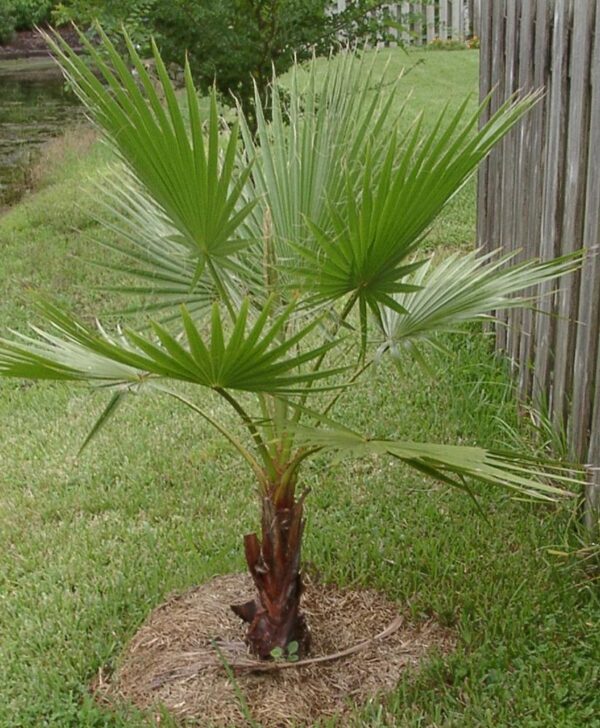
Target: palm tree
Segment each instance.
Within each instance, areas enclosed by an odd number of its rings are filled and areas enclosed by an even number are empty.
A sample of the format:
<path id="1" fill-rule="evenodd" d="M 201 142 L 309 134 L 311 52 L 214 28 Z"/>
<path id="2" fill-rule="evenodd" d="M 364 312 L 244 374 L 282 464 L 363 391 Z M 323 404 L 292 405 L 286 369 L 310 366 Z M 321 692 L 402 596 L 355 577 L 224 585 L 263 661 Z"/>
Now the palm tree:
<path id="1" fill-rule="evenodd" d="M 399 88 L 382 83 L 367 59 L 348 52 L 326 66 L 294 67 L 286 83 L 274 78 L 268 115 L 257 92 L 255 135 L 239 109 L 238 121 L 229 129 L 219 117 L 214 93 L 204 117 L 189 67 L 185 70 L 185 94 L 177 97 L 156 47 L 153 52 L 159 83 L 151 78 L 128 37 L 128 60 L 123 60 L 105 35 L 99 49 L 86 43 L 93 70 L 56 36 L 48 39 L 68 79 L 118 158 L 118 168 L 102 180 L 102 221 L 112 234 L 104 243 L 124 256 L 116 270 L 128 279 L 119 289 L 141 302 L 131 308 L 144 311 L 148 321 L 138 330 L 88 325 L 50 303 L 39 303 L 49 328 L 0 340 L 0 374 L 11 377 L 81 381 L 107 392 L 110 400 L 86 441 L 86 445 L 126 397 L 136 393 L 161 393 L 178 399 L 218 430 L 246 461 L 257 481 L 261 510 L 261 533 L 244 536 L 245 557 L 257 591 L 256 599 L 232 608 L 248 624 L 247 641 L 253 654 L 264 657 L 296 640 L 305 652 L 310 634 L 299 607 L 302 588 L 300 553 L 307 491 L 300 488 L 301 465 L 317 453 L 386 454 L 468 493 L 470 478 L 549 500 L 560 495 L 569 479 L 561 468 L 543 465 L 523 455 L 469 447 L 373 439 L 342 426 L 334 417 L 337 401 L 362 378 L 377 359 L 408 349 L 420 363 L 425 348 L 439 345 L 438 333 L 458 330 L 464 322 L 485 318 L 489 311 L 526 304 L 518 292 L 574 269 L 576 259 L 515 264 L 509 257 L 457 253 L 436 264 L 419 249 L 431 224 L 494 146 L 536 102 L 536 95 L 509 102 L 478 128 L 484 103 L 475 114 L 467 114 L 467 101 L 452 115 L 446 109 L 428 132 L 420 118 L 408 125 L 393 108 Z M 202 405 L 202 390 L 211 389 L 239 416 L 245 437 L 223 424 Z M 199 395 L 193 397 L 180 382 L 199 385 Z"/>

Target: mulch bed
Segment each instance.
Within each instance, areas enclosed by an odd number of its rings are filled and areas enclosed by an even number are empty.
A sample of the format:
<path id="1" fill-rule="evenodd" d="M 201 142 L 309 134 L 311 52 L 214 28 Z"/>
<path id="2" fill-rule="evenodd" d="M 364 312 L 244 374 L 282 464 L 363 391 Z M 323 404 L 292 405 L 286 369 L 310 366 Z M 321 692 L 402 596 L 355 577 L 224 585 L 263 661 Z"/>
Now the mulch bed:
<path id="1" fill-rule="evenodd" d="M 227 606 L 253 597 L 253 586 L 247 574 L 218 576 L 180 596 L 174 597 L 155 609 L 126 649 L 116 673 L 108 680 L 98 679 L 94 687 L 97 699 L 110 705 L 124 701 L 150 712 L 162 705 L 177 719 L 201 726 L 247 726 L 250 718 L 265 728 L 310 725 L 322 717 L 340 715 L 378 695 L 392 690 L 408 669 L 414 669 L 434 651 L 445 655 L 455 647 L 452 634 L 433 622 L 417 625 L 400 616 L 398 605 L 376 591 L 344 589 L 307 580 L 302 606 L 312 633 L 312 649 L 306 664 L 283 662 L 256 663 L 247 653 L 241 622 Z M 353 652 L 344 656 L 338 655 L 353 648 Z"/>

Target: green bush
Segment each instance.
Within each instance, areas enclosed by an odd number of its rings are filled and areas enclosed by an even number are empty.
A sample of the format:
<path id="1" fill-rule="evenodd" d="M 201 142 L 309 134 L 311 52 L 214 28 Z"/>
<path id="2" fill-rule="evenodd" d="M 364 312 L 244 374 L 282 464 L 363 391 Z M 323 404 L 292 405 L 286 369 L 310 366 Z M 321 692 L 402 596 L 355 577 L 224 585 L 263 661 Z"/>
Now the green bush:
<path id="1" fill-rule="evenodd" d="M 46 22 L 50 19 L 52 9 L 55 5 L 54 0 L 0 0 L 0 44 L 10 42 L 15 30 L 24 30 L 33 28 L 36 25 Z"/>
<path id="2" fill-rule="evenodd" d="M 11 4 L 0 6 L 0 45 L 9 42 L 12 37 L 15 27 L 15 17 L 13 8 Z"/>
<path id="3" fill-rule="evenodd" d="M 140 47 L 143 53 L 148 54 L 150 38 L 155 32 L 154 17 L 155 7 L 161 3 L 156 0 L 65 0 L 56 4 L 52 12 L 52 22 L 58 26 L 73 22 L 82 28 L 90 28 L 97 20 L 109 36 L 118 40 L 121 29 L 125 27 L 133 41 Z"/>
<path id="4" fill-rule="evenodd" d="M 55 3 L 53 0 L 12 0 L 12 3 L 15 20 L 15 29 L 20 30 L 29 29 L 36 25 L 43 23 L 49 20 L 51 11 Z"/>

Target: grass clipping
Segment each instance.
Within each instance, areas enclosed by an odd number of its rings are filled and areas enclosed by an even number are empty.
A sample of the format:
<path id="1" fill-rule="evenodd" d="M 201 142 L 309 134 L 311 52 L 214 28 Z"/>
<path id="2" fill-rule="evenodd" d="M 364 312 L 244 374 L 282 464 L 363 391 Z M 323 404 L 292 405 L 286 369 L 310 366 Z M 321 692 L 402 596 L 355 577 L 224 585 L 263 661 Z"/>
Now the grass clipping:
<path id="1" fill-rule="evenodd" d="M 119 668 L 110 681 L 96 684 L 96 695 L 109 702 L 127 701 L 146 711 L 163 705 L 174 718 L 204 726 L 288 726 L 311 725 L 321 717 L 341 715 L 378 694 L 392 690 L 408 668 L 415 668 L 431 650 L 447 654 L 453 646 L 452 637 L 433 622 L 418 626 L 399 620 L 398 606 L 375 591 L 344 589 L 307 580 L 302 606 L 312 633 L 311 653 L 303 663 L 261 663 L 270 668 L 262 671 L 251 668 L 257 663 L 248 653 L 242 640 L 244 627 L 227 605 L 252 598 L 253 590 L 250 578 L 243 573 L 218 577 L 180 596 L 173 597 L 154 611 L 131 642 L 122 658 Z"/>

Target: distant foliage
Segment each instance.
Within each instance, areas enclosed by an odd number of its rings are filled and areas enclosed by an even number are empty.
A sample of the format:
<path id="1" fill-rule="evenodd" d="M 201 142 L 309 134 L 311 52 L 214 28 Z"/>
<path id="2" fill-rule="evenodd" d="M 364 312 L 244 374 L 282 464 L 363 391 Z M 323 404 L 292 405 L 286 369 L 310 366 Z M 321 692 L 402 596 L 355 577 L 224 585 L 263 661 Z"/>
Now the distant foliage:
<path id="1" fill-rule="evenodd" d="M 92 27 L 95 22 L 99 22 L 108 35 L 116 39 L 120 38 L 120 33 L 123 27 L 127 28 L 129 35 L 143 53 L 148 53 L 150 38 L 155 32 L 155 10 L 162 4 L 166 4 L 164 0 L 65 0 L 58 3 L 52 13 L 52 20 L 55 25 L 59 26 L 74 22 L 83 29 Z M 94 31 L 89 31 L 92 36 Z"/>
<path id="2" fill-rule="evenodd" d="M 451 39 L 444 39 L 436 38 L 428 43 L 426 47 L 427 50 L 457 51 L 467 50 L 472 48 L 479 47 L 470 44 L 470 41 L 466 41 Z"/>
<path id="3" fill-rule="evenodd" d="M 11 5 L 0 5 L 0 45 L 10 41 L 13 35 L 15 27 L 15 19 L 14 10 Z"/>
<path id="4" fill-rule="evenodd" d="M 187 52 L 195 79 L 203 93 L 214 83 L 225 101 L 231 101 L 234 94 L 248 112 L 252 110 L 253 78 L 263 98 L 274 69 L 280 74 L 292 66 L 294 56 L 303 61 L 314 53 L 323 54 L 339 48 L 346 43 L 383 40 L 389 32 L 392 22 L 383 3 L 372 0 L 352 0 L 343 13 L 331 14 L 329 0 L 203 0 L 119 0 L 63 0 L 52 15 L 57 24 L 74 21 L 83 27 L 90 27 L 96 18 L 112 38 L 118 41 L 120 28 L 124 25 L 143 55 L 149 50 L 151 36 L 155 37 L 165 60 L 170 63 L 181 65 Z"/>
<path id="5" fill-rule="evenodd" d="M 50 18 L 52 10 L 57 3 L 53 0 L 0 0 L 0 44 L 4 44 L 11 41 L 15 31 L 30 29 L 37 25 L 47 22 Z"/>
<path id="6" fill-rule="evenodd" d="M 181 66 L 187 52 L 194 77 L 203 93 L 215 84 L 226 103 L 238 97 L 251 119 L 255 82 L 263 99 L 274 69 L 279 75 L 290 68 L 295 57 L 302 62 L 314 53 L 323 55 L 352 43 L 373 43 L 387 39 L 395 23 L 389 15 L 386 4 L 375 0 L 351 0 L 342 13 L 332 13 L 330 0 L 202 0 L 61 0 L 8 0 L 8 10 L 0 10 L 0 41 L 8 39 L 14 29 L 25 29 L 49 20 L 59 26 L 74 22 L 93 36 L 95 20 L 99 22 L 110 37 L 119 43 L 121 29 L 125 27 L 141 55 L 150 55 L 151 38 L 155 37 L 165 61 Z"/>
<path id="7" fill-rule="evenodd" d="M 28 29 L 45 22 L 49 20 L 51 12 L 56 3 L 52 0 L 8 0 L 13 5 L 15 20 L 15 30 L 21 30 Z"/>

